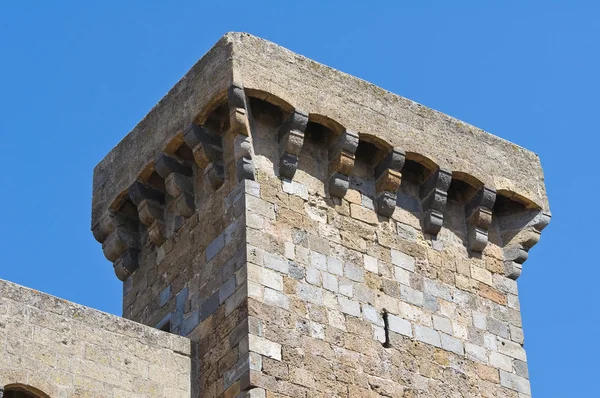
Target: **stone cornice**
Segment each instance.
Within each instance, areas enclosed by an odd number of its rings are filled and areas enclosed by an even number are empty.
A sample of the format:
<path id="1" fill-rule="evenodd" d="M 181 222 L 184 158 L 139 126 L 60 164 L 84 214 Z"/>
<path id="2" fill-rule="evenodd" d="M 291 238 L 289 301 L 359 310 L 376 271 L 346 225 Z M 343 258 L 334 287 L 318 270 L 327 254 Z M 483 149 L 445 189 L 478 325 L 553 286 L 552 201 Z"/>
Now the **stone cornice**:
<path id="1" fill-rule="evenodd" d="M 273 44 L 246 34 L 231 33 L 223 37 L 95 169 L 92 220 L 94 235 L 102 244 L 106 256 L 114 265 L 118 276 L 123 279 L 135 271 L 138 252 L 142 246 L 140 230 L 146 228 L 149 241 L 160 247 L 169 236 L 164 226 L 167 213 L 188 219 L 195 214 L 197 198 L 194 181 L 205 179 L 213 190 L 219 189 L 229 177 L 236 182 L 255 178 L 254 149 L 250 98 L 259 98 L 277 107 L 284 117 L 279 126 L 277 174 L 286 181 L 294 178 L 308 122 L 323 124 L 332 134 L 327 145 L 329 163 L 324 192 L 331 197 L 343 198 L 347 192 L 358 146 L 361 141 L 372 143 L 382 155 L 374 168 L 375 207 L 382 220 L 392 216 L 406 161 L 421 163 L 425 174 L 420 184 L 419 198 L 422 209 L 423 234 L 436 235 L 443 226 L 444 213 L 451 183 L 456 179 L 470 186 L 474 193 L 465 205 L 469 250 L 476 252 L 485 249 L 497 194 L 515 203 L 497 214 L 499 229 L 504 245 L 507 274 L 517 276 L 519 266 L 549 220 L 549 212 L 540 162 L 535 154 L 476 128 L 371 85 L 361 80 L 316 63 Z M 150 184 L 151 175 L 160 181 Z M 165 203 L 167 196 L 172 204 L 167 208 Z M 232 163 L 233 174 L 226 169 Z"/>

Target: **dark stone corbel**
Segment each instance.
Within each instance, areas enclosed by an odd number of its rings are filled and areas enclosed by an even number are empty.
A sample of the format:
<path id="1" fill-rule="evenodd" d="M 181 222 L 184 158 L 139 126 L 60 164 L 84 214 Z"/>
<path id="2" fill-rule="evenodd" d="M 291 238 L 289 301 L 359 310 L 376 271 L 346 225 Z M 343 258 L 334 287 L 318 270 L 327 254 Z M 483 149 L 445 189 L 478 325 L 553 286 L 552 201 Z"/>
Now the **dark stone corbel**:
<path id="1" fill-rule="evenodd" d="M 438 168 L 420 188 L 420 195 L 423 212 L 423 226 L 424 232 L 433 235 L 437 235 L 443 224 L 443 215 L 447 201 L 447 194 L 452 178 L 452 172 Z"/>
<path id="2" fill-rule="evenodd" d="M 128 277 L 132 275 L 135 270 L 139 267 L 139 250 L 130 248 L 125 251 L 113 264 L 115 274 L 121 281 L 125 281 Z"/>
<path id="3" fill-rule="evenodd" d="M 147 185 L 139 181 L 135 181 L 130 187 L 128 192 L 131 200 L 137 207 L 138 215 L 142 223 L 147 226 L 149 238 L 156 246 L 160 246 L 166 241 L 166 231 L 164 221 L 164 207 L 165 201 L 164 192 Z"/>
<path id="4" fill-rule="evenodd" d="M 358 134 L 347 130 L 334 139 L 329 149 L 329 178 L 328 182 L 329 194 L 334 197 L 343 198 L 349 187 L 349 177 L 354 166 L 355 157 L 355 153 L 358 146 L 359 140 Z"/>
<path id="5" fill-rule="evenodd" d="M 184 131 L 184 139 L 187 145 L 192 149 L 195 161 L 199 168 L 204 171 L 213 189 L 217 189 L 223 184 L 224 180 L 223 150 L 222 145 L 222 137 L 208 130 L 202 126 L 196 124 L 192 124 Z"/>
<path id="6" fill-rule="evenodd" d="M 250 132 L 249 114 L 246 102 L 246 97 L 243 87 L 234 83 L 228 90 L 228 100 L 231 132 L 234 134 L 234 157 L 236 164 L 236 169 L 238 182 L 245 179 L 254 180 L 255 176 L 254 164 L 252 160 L 253 154 Z"/>
<path id="7" fill-rule="evenodd" d="M 528 259 L 529 251 L 533 246 L 539 242 L 542 230 L 549 224 L 551 218 L 551 214 L 547 212 L 539 211 L 537 215 L 520 231 L 512 241 L 504 247 L 504 260 L 505 275 L 510 278 L 516 280 L 520 275 L 522 271 L 522 264 Z"/>
<path id="8" fill-rule="evenodd" d="M 308 114 L 296 108 L 289 117 L 279 129 L 279 172 L 280 176 L 292 180 L 298 166 L 298 160 L 304 141 L 304 132 L 308 123 Z"/>
<path id="9" fill-rule="evenodd" d="M 467 221 L 468 235 L 468 246 L 471 251 L 482 252 L 488 243 L 488 229 L 492 219 L 492 211 L 496 198 L 496 193 L 495 189 L 484 186 L 481 190 L 480 189 L 465 207 L 465 212 Z"/>
<path id="10" fill-rule="evenodd" d="M 167 191 L 174 199 L 176 212 L 186 218 L 190 217 L 195 213 L 194 193 L 191 167 L 164 153 L 159 153 L 155 161 L 155 170 L 161 177 L 165 179 L 165 184 Z"/>
<path id="11" fill-rule="evenodd" d="M 117 275 L 122 282 L 138 268 L 137 255 L 140 249 L 140 238 L 137 226 L 137 221 L 121 214 L 110 211 L 103 215 L 99 221 L 93 228 L 93 232 L 94 236 L 102 245 L 103 252 L 106 258 L 113 263 Z"/>
<path id="12" fill-rule="evenodd" d="M 378 214 L 387 217 L 391 217 L 396 207 L 397 192 L 400 186 L 402 176 L 401 171 L 405 162 L 405 152 L 394 148 L 391 152 L 387 154 L 383 160 L 375 167 L 374 174 L 376 182 L 375 186 L 376 190 L 376 207 Z"/>
<path id="13" fill-rule="evenodd" d="M 234 83 L 228 90 L 228 96 L 229 111 L 231 131 L 235 134 L 240 134 L 246 136 L 250 136 L 249 119 L 244 88 L 240 85 Z"/>

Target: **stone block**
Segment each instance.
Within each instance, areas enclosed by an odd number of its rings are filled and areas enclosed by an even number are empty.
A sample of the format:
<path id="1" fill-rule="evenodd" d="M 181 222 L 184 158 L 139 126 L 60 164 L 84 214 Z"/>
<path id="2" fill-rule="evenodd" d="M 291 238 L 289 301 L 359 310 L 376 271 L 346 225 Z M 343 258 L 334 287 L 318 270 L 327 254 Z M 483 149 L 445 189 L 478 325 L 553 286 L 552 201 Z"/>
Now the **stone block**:
<path id="1" fill-rule="evenodd" d="M 450 351 L 455 353 L 458 355 L 464 355 L 464 347 L 463 342 L 459 340 L 444 333 L 441 333 L 440 336 L 441 341 L 441 345 L 444 350 Z"/>
<path id="2" fill-rule="evenodd" d="M 322 305 L 323 301 L 323 289 L 303 283 L 299 283 L 297 286 L 297 290 L 296 294 L 297 294 L 299 298 L 303 300 L 313 304 Z"/>
<path id="3" fill-rule="evenodd" d="M 400 289 L 400 298 L 404 301 L 417 306 L 422 307 L 424 303 L 424 298 L 423 293 L 410 287 L 401 284 Z"/>
<path id="4" fill-rule="evenodd" d="M 324 272 L 322 273 L 323 281 L 323 287 L 327 290 L 337 293 L 339 291 L 339 287 L 338 280 L 337 276 Z"/>
<path id="5" fill-rule="evenodd" d="M 219 235 L 207 246 L 205 253 L 206 259 L 207 262 L 213 259 L 223 248 L 225 244 L 225 237 L 223 233 Z"/>
<path id="6" fill-rule="evenodd" d="M 364 282 L 364 270 L 363 268 L 349 262 L 345 262 L 344 265 L 344 276 L 353 281 L 358 282 Z"/>
<path id="7" fill-rule="evenodd" d="M 387 318 L 388 320 L 388 326 L 390 331 L 401 334 L 408 337 L 412 337 L 413 336 L 411 323 L 404 319 L 394 315 L 388 314 Z"/>
<path id="8" fill-rule="evenodd" d="M 343 276 L 343 264 L 341 260 L 331 257 L 327 257 L 327 271 L 332 274 L 340 276 Z"/>
<path id="9" fill-rule="evenodd" d="M 361 312 L 360 305 L 357 301 L 351 300 L 343 296 L 339 296 L 338 299 L 339 307 L 340 311 L 346 314 L 351 315 L 357 317 L 361 317 Z"/>
<path id="10" fill-rule="evenodd" d="M 504 370 L 508 372 L 512 372 L 513 368 L 512 362 L 513 362 L 512 358 L 500 353 L 496 352 L 490 352 L 489 361 L 490 365 L 499 369 Z"/>
<path id="11" fill-rule="evenodd" d="M 396 250 L 392 249 L 391 252 L 391 260 L 393 264 L 406 270 L 413 272 L 415 271 L 415 258 Z"/>
<path id="12" fill-rule="evenodd" d="M 498 338 L 498 352 L 513 358 L 523 361 L 527 361 L 525 351 L 521 345 L 517 343 L 501 338 Z"/>
<path id="13" fill-rule="evenodd" d="M 315 251 L 311 251 L 310 256 L 310 265 L 318 269 L 326 271 L 328 262 L 327 261 L 327 256 L 321 253 Z"/>
<path id="14" fill-rule="evenodd" d="M 265 338 L 253 335 L 249 335 L 249 349 L 250 351 L 275 360 L 280 361 L 282 360 L 282 348 L 281 344 L 265 339 Z"/>
<path id="15" fill-rule="evenodd" d="M 488 364 L 489 360 L 488 356 L 489 354 L 487 350 L 483 347 L 467 342 L 465 345 L 465 352 L 468 359 L 485 364 Z"/>
<path id="16" fill-rule="evenodd" d="M 265 267 L 275 270 L 284 274 L 289 274 L 289 264 L 287 260 L 278 256 L 273 255 L 268 253 L 264 254 L 264 263 Z"/>
<path id="17" fill-rule="evenodd" d="M 285 309 L 285 310 L 289 310 L 290 306 L 290 302 L 289 297 L 285 294 L 281 292 L 272 289 L 266 288 L 264 290 L 264 303 L 270 305 Z"/>
<path id="18" fill-rule="evenodd" d="M 162 307 L 169 301 L 171 293 L 171 286 L 169 285 L 164 289 L 162 290 L 160 294 L 159 305 Z"/>
<path id="19" fill-rule="evenodd" d="M 363 319 L 367 320 L 366 321 L 376 325 L 382 327 L 384 326 L 384 322 L 382 314 L 373 307 L 369 305 L 363 304 L 362 309 Z"/>
<path id="20" fill-rule="evenodd" d="M 528 380 L 515 374 L 509 373 L 503 370 L 500 370 L 500 384 L 503 386 L 523 394 L 531 395 L 530 384 Z"/>
<path id="21" fill-rule="evenodd" d="M 442 349 L 440 333 L 435 330 L 428 327 L 419 325 L 415 325 L 415 339 Z"/>
<path id="22" fill-rule="evenodd" d="M 364 266 L 365 270 L 376 274 L 379 272 L 378 269 L 378 262 L 377 258 L 375 258 L 365 254 L 366 255 L 363 255 Z"/>
<path id="23" fill-rule="evenodd" d="M 445 333 L 452 336 L 453 332 L 452 323 L 449 319 L 435 315 L 432 316 L 434 329 Z"/>

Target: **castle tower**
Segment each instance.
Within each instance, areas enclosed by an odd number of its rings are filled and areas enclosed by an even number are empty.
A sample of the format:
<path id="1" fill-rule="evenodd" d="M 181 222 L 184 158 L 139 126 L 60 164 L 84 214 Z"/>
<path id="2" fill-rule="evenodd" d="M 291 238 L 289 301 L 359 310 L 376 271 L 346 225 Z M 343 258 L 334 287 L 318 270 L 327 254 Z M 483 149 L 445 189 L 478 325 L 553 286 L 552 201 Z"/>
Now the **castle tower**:
<path id="1" fill-rule="evenodd" d="M 535 154 L 472 126 L 293 53 L 274 44 L 244 33 L 226 34 L 95 168 L 91 229 L 123 285 L 123 317 L 191 339 L 194 344 L 193 397 L 530 397 L 530 392 L 516 280 L 530 250 L 551 218 L 540 162 Z"/>

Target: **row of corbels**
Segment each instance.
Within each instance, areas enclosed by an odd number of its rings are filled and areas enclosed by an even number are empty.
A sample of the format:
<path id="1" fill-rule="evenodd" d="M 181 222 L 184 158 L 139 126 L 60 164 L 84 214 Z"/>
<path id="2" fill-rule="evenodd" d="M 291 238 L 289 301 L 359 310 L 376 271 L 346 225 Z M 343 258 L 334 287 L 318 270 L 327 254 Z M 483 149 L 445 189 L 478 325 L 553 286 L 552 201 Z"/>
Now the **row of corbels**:
<path id="1" fill-rule="evenodd" d="M 329 149 L 329 162 L 328 193 L 334 197 L 343 198 L 349 187 L 349 177 L 354 166 L 356 152 L 359 142 L 359 134 L 346 130 L 333 139 Z M 374 169 L 376 194 L 375 203 L 378 214 L 385 217 L 391 217 L 396 207 L 397 193 L 401 183 L 401 172 L 407 155 L 401 149 L 392 148 Z M 419 189 L 423 212 L 423 232 L 437 236 L 443 224 L 443 216 L 447 201 L 447 194 L 452 178 L 452 172 L 438 167 Z M 281 177 L 292 180 L 298 167 L 298 160 L 304 141 L 304 134 L 308 121 L 308 113 L 295 109 L 279 129 L 279 172 Z M 482 252 L 488 241 L 487 231 L 490 224 L 496 193 L 493 188 L 483 187 L 465 207 L 466 215 L 469 222 L 469 250 Z"/>
<path id="2" fill-rule="evenodd" d="M 135 206 L 137 211 L 137 217 L 124 213 L 121 209 L 109 210 L 93 228 L 94 237 L 102 244 L 105 257 L 112 262 L 119 279 L 124 280 L 138 268 L 138 259 L 141 246 L 139 223 L 146 225 L 149 240 L 157 247 L 163 246 L 167 238 L 166 224 L 165 226 L 167 194 L 172 197 L 172 210 L 178 215 L 189 219 L 195 212 L 194 173 L 191 164 L 181 161 L 169 154 L 162 152 L 155 157 L 153 164 L 154 171 L 164 180 L 165 192 L 152 186 L 140 179 L 136 180 L 127 190 L 126 195 Z M 192 150 L 194 161 L 214 190 L 223 185 L 225 177 L 222 136 L 211 131 L 204 126 L 192 124 L 183 132 L 184 143 Z M 234 137 L 234 154 L 238 182 L 244 179 L 254 179 L 255 172 L 252 161 L 253 153 L 250 137 L 247 102 L 243 88 L 238 85 L 232 85 L 228 92 L 230 127 Z M 119 198 L 118 202 L 124 202 L 123 198 Z"/>
<path id="3" fill-rule="evenodd" d="M 137 221 L 147 227 L 149 240 L 159 248 L 166 240 L 165 214 L 166 194 L 172 196 L 174 212 L 187 219 L 195 213 L 193 167 L 169 154 L 160 152 L 154 160 L 154 170 L 164 180 L 165 192 L 149 185 L 141 180 L 135 181 L 126 193 L 137 208 L 137 218 L 128 216 L 118 211 L 109 211 L 93 229 L 96 239 L 103 244 L 104 255 L 114 263 L 116 274 L 124 281 L 137 267 L 137 259 L 141 245 Z M 248 106 L 244 88 L 237 83 L 229 88 L 227 95 L 230 130 L 233 140 L 233 151 L 237 181 L 255 178 Z M 222 136 L 202 126 L 192 123 L 183 133 L 184 142 L 192 150 L 194 162 L 215 190 L 224 184 L 225 177 Z M 329 160 L 327 185 L 329 196 L 343 198 L 347 193 L 359 143 L 359 135 L 353 131 L 345 130 L 333 138 L 328 146 Z M 375 205 L 377 213 L 384 217 L 391 217 L 396 207 L 397 195 L 406 158 L 405 152 L 398 148 L 391 148 L 374 168 L 376 194 Z M 438 167 L 421 186 L 419 192 L 423 217 L 422 222 L 424 234 L 437 235 L 441 229 L 453 172 Z M 305 131 L 309 121 L 309 113 L 295 108 L 279 129 L 279 176 L 292 181 L 298 167 L 298 160 L 304 143 Z M 468 221 L 468 246 L 471 251 L 482 252 L 488 241 L 488 229 L 492 220 L 492 211 L 496 198 L 496 191 L 491 187 L 483 185 L 465 206 L 465 214 Z M 525 244 L 516 249 L 505 249 L 512 262 L 521 264 L 531 246 Z M 533 230 L 541 231 L 542 227 Z"/>

